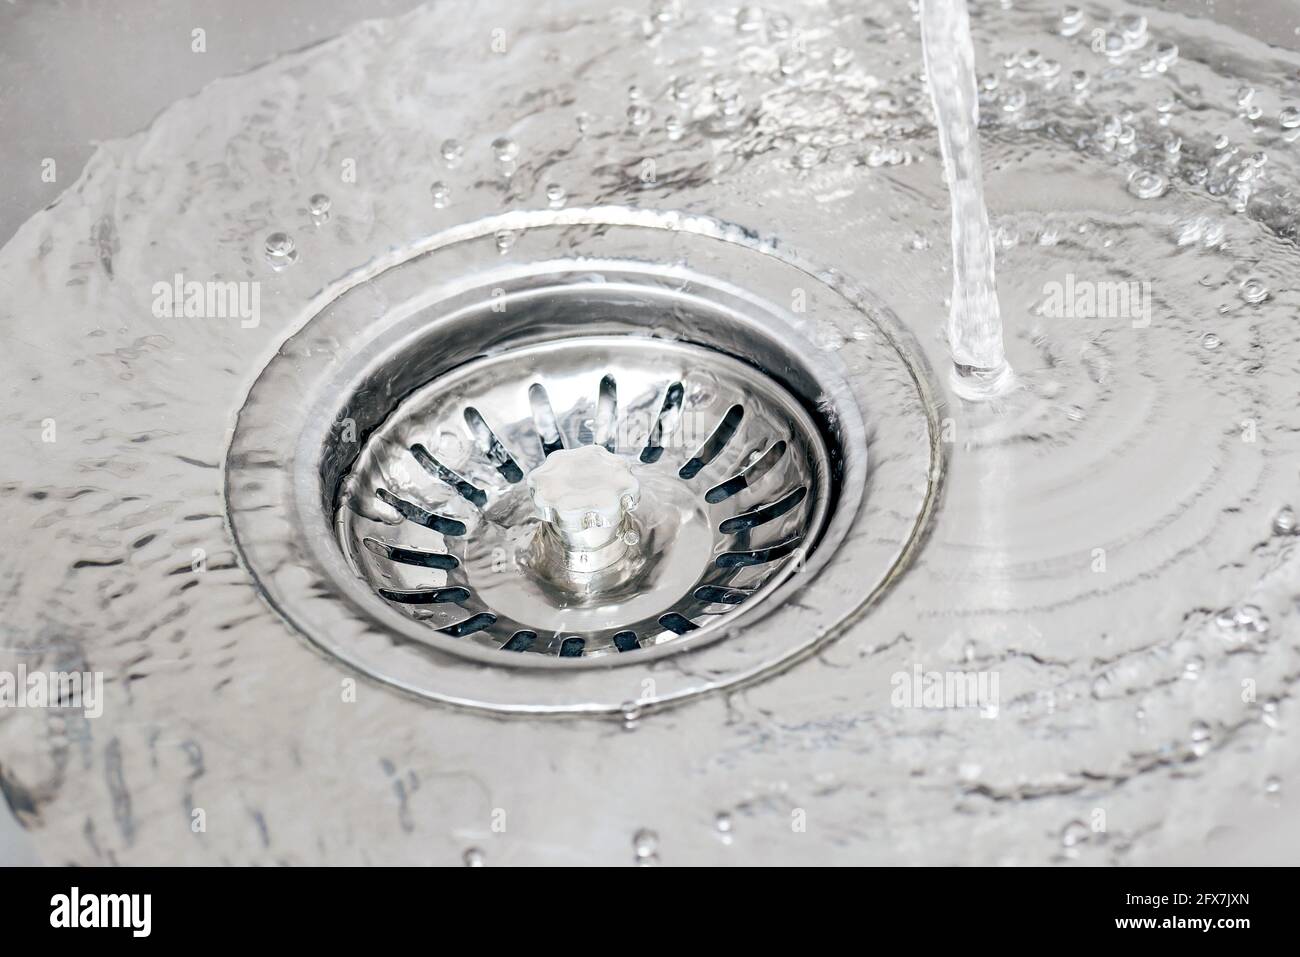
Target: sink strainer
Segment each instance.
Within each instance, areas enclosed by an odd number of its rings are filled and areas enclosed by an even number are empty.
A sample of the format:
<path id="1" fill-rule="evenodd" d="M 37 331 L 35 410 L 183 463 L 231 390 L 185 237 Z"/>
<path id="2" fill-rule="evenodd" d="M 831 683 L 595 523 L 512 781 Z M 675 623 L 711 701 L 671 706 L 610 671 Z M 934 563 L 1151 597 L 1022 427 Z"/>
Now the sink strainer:
<path id="1" fill-rule="evenodd" d="M 879 306 L 853 299 L 735 229 L 703 219 L 618 209 L 513 214 L 449 230 L 400 262 L 376 264 L 289 337 L 256 381 L 240 414 L 226 462 L 231 525 L 243 558 L 275 609 L 320 647 L 374 677 L 428 698 L 500 711 L 566 713 L 644 709 L 764 675 L 832 636 L 884 589 L 920 539 L 940 475 L 935 411 L 922 368 Z M 871 469 L 861 408 L 872 408 Z M 507 257 L 494 235 L 514 230 Z"/>
<path id="2" fill-rule="evenodd" d="M 417 390 L 366 442 L 344 485 L 338 512 L 338 533 L 350 560 L 378 594 L 399 611 L 446 635 L 509 651 L 574 657 L 633 651 L 718 625 L 744 603 L 762 600 L 815 542 L 832 498 L 832 462 L 815 423 L 792 395 L 758 369 L 707 347 L 650 338 L 581 336 L 509 351 L 470 363 Z"/>

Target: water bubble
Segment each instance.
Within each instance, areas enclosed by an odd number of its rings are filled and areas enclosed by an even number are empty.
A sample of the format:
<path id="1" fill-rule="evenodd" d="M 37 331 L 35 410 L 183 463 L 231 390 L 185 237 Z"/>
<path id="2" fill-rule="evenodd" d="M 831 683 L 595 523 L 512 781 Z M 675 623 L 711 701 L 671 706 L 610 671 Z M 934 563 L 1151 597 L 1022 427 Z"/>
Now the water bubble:
<path id="1" fill-rule="evenodd" d="M 512 139 L 504 135 L 495 139 L 492 143 L 492 150 L 497 161 L 503 164 L 512 163 L 519 155 L 519 145 Z"/>
<path id="2" fill-rule="evenodd" d="M 567 201 L 567 193 L 564 187 L 558 184 L 553 183 L 546 186 L 546 194 L 549 206 L 554 209 L 563 207 Z"/>
<path id="3" fill-rule="evenodd" d="M 763 10 L 757 6 L 744 6 L 738 10 L 735 21 L 737 31 L 743 33 L 752 33 L 761 30 L 764 24 L 765 15 Z"/>
<path id="4" fill-rule="evenodd" d="M 1270 297 L 1270 291 L 1261 279 L 1254 277 L 1250 277 L 1239 283 L 1240 296 L 1245 303 L 1254 304 L 1262 303 Z"/>
<path id="5" fill-rule="evenodd" d="M 456 139 L 447 139 L 442 144 L 440 148 L 441 155 L 445 163 L 450 167 L 458 165 L 464 154 L 464 148 Z"/>
<path id="6" fill-rule="evenodd" d="M 311 196 L 308 201 L 308 211 L 313 218 L 323 222 L 329 218 L 332 202 L 329 196 L 324 193 L 316 193 Z"/>
<path id="7" fill-rule="evenodd" d="M 430 191 L 434 207 L 440 209 L 446 207 L 448 203 L 450 195 L 450 189 L 445 183 L 438 181 L 431 184 Z"/>
<path id="8" fill-rule="evenodd" d="M 1122 35 L 1131 41 L 1137 41 L 1145 36 L 1148 28 L 1148 21 L 1144 16 L 1136 14 L 1128 14 L 1119 18 L 1118 25 Z"/>
<path id="9" fill-rule="evenodd" d="M 633 847 L 637 863 L 643 865 L 657 863 L 658 836 L 654 831 L 642 828 L 633 835 Z"/>
<path id="10" fill-rule="evenodd" d="M 1279 114 L 1279 124 L 1284 129 L 1294 129 L 1300 127 L 1300 108 L 1293 106 L 1289 106 L 1282 109 Z"/>
<path id="11" fill-rule="evenodd" d="M 667 23 L 679 19 L 682 13 L 682 0 L 654 0 L 651 6 L 651 19 L 661 23 Z"/>
<path id="12" fill-rule="evenodd" d="M 1151 199 L 1160 197 L 1167 191 L 1169 184 L 1167 179 L 1160 173 L 1144 169 L 1137 169 L 1129 176 L 1128 189 L 1131 194 L 1140 199 Z"/>
<path id="13" fill-rule="evenodd" d="M 498 249 L 503 254 L 509 251 L 513 246 L 517 237 L 514 231 L 506 229 L 502 229 L 495 232 L 495 242 Z"/>
<path id="14" fill-rule="evenodd" d="M 1060 843 L 1067 848 L 1074 848 L 1088 840 L 1090 832 L 1086 824 L 1078 820 L 1073 820 L 1066 824 L 1060 833 Z"/>
<path id="15" fill-rule="evenodd" d="M 635 127 L 642 127 L 649 123 L 652 117 L 652 110 L 643 103 L 635 102 L 628 107 L 626 112 L 627 118 L 630 124 Z"/>
<path id="16" fill-rule="evenodd" d="M 1292 535 L 1297 533 L 1297 520 L 1294 510 L 1289 506 L 1284 506 L 1275 514 L 1272 524 L 1273 532 L 1278 535 Z"/>
<path id="17" fill-rule="evenodd" d="M 485 856 L 482 850 L 476 847 L 470 847 L 464 851 L 462 858 L 464 865 L 468 867 L 481 867 L 485 866 Z"/>
<path id="18" fill-rule="evenodd" d="M 624 730 L 629 731 L 633 731 L 638 727 L 642 714 L 642 709 L 638 703 L 633 701 L 629 701 L 624 703 L 622 707 L 622 721 Z"/>
<path id="19" fill-rule="evenodd" d="M 265 255 L 269 264 L 277 271 L 287 267 L 297 260 L 298 256 L 294 239 L 288 234 L 282 231 L 277 231 L 268 235 L 265 240 Z"/>
<path id="20" fill-rule="evenodd" d="M 1219 348 L 1221 344 L 1221 337 L 1212 332 L 1207 332 L 1201 338 L 1201 344 L 1203 348 L 1211 351 Z"/>
<path id="21" fill-rule="evenodd" d="M 794 163 L 799 169 L 808 170 L 820 164 L 826 156 L 825 152 L 812 145 L 805 145 L 798 150 L 794 159 Z"/>
<path id="22" fill-rule="evenodd" d="M 1069 37 L 1077 34 L 1082 28 L 1084 24 L 1084 13 L 1079 7 L 1072 5 L 1067 5 L 1060 16 L 1059 33 L 1063 36 Z"/>
<path id="23" fill-rule="evenodd" d="M 1197 720 L 1191 725 L 1191 750 L 1198 758 L 1209 752 L 1210 747 L 1210 741 L 1212 734 L 1210 726 L 1205 721 Z"/>

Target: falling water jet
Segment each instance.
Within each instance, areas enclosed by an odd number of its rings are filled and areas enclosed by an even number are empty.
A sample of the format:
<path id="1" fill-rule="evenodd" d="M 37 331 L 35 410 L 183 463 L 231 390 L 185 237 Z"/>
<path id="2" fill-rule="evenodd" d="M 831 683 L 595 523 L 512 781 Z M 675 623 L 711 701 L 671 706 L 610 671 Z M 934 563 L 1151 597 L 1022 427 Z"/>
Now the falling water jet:
<path id="1" fill-rule="evenodd" d="M 999 305 L 996 290 L 993 249 L 983 195 L 981 167 L 977 136 L 978 104 L 971 33 L 965 0 L 922 0 L 920 8 L 924 65 L 934 108 L 952 209 L 953 288 L 947 335 L 954 364 L 951 383 L 958 396 L 972 400 L 986 399 L 1005 392 L 1014 380 L 1004 352 Z"/>

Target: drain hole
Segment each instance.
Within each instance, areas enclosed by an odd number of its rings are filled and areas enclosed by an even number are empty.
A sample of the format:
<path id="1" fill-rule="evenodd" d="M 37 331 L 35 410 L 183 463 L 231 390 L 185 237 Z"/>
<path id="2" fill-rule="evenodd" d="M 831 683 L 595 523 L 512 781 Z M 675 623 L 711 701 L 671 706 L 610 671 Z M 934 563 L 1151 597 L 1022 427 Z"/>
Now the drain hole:
<path id="1" fill-rule="evenodd" d="M 678 613 L 667 613 L 659 618 L 659 623 L 666 629 L 676 634 L 681 635 L 694 630 L 699 626 Z"/>
<path id="2" fill-rule="evenodd" d="M 375 493 L 377 498 L 397 511 L 407 520 L 445 535 L 454 536 L 464 536 L 468 528 L 462 522 L 432 513 L 394 495 L 384 488 L 378 488 Z"/>
<path id="3" fill-rule="evenodd" d="M 800 486 L 777 501 L 761 506 L 723 521 L 718 528 L 722 534 L 730 534 L 750 529 L 778 518 L 790 511 L 803 501 L 807 493 L 806 486 Z"/>
<path id="4" fill-rule="evenodd" d="M 528 650 L 537 638 L 536 632 L 530 631 L 519 631 L 512 635 L 508 641 L 501 646 L 501 650 L 517 652 L 523 652 Z"/>
<path id="5" fill-rule="evenodd" d="M 786 451 L 786 440 L 780 440 L 774 444 L 756 461 L 737 475 L 708 490 L 704 496 L 708 504 L 716 504 L 734 495 L 762 479 L 773 467 Z"/>
<path id="6" fill-rule="evenodd" d="M 563 658 L 582 657 L 585 646 L 585 641 L 581 638 L 574 636 L 563 639 L 558 656 Z"/>
<path id="7" fill-rule="evenodd" d="M 397 603 L 408 604 L 458 603 L 470 599 L 470 592 L 465 588 L 456 586 L 454 587 L 400 591 L 381 588 L 377 590 L 379 595 L 387 600 Z"/>
<path id="8" fill-rule="evenodd" d="M 500 440 L 490 427 L 476 408 L 470 407 L 465 410 L 464 418 L 480 450 L 506 481 L 512 484 L 520 482 L 523 477 L 523 472 Z"/>
<path id="9" fill-rule="evenodd" d="M 607 373 L 600 381 L 595 422 L 594 444 L 602 445 L 610 452 L 616 452 L 615 426 L 617 415 L 617 388 L 615 378 Z"/>
<path id="10" fill-rule="evenodd" d="M 445 570 L 455 569 L 459 564 L 458 559 L 451 555 L 398 547 L 367 537 L 363 541 L 366 548 L 373 553 L 391 561 L 414 566 Z"/>
<path id="11" fill-rule="evenodd" d="M 436 460 L 422 444 L 411 445 L 410 451 L 420 465 L 432 475 L 455 489 L 457 493 L 480 509 L 485 506 L 487 501 L 486 493 Z"/>
<path id="12" fill-rule="evenodd" d="M 743 406 L 736 404 L 730 408 L 714 431 L 690 460 L 679 470 L 679 476 L 686 480 L 692 479 L 704 468 L 711 463 L 726 446 L 734 435 L 743 417 L 744 411 Z"/>
<path id="13" fill-rule="evenodd" d="M 696 599 L 704 602 L 734 605 L 740 604 L 748 597 L 749 593 L 743 590 L 718 586 L 707 585 L 697 588 L 693 594 Z"/>
<path id="14" fill-rule="evenodd" d="M 751 550 L 728 552 L 718 556 L 715 564 L 720 568 L 731 568 L 758 565 L 785 558 L 797 549 L 801 541 L 801 536 L 797 535 L 787 540 L 769 547 Z"/>
<path id="15" fill-rule="evenodd" d="M 684 395 L 684 386 L 679 382 L 675 382 L 669 386 L 657 418 L 647 439 L 647 443 L 640 456 L 640 460 L 646 464 L 652 464 L 658 461 L 664 451 L 662 443 L 664 436 L 676 428 L 680 418 L 680 411 Z"/>
<path id="16" fill-rule="evenodd" d="M 497 620 L 496 616 L 490 613 L 479 613 L 462 622 L 440 629 L 442 633 L 455 638 L 463 637 L 474 634 L 487 628 L 494 624 Z"/>
<path id="17" fill-rule="evenodd" d="M 639 647 L 637 635 L 631 631 L 621 631 L 612 636 L 612 641 L 618 652 L 625 652 L 635 650 Z"/>
<path id="18" fill-rule="evenodd" d="M 541 384 L 535 383 L 529 387 L 529 397 L 534 423 L 538 433 L 544 455 L 549 456 L 552 452 L 565 447 L 561 433 L 546 390 Z"/>

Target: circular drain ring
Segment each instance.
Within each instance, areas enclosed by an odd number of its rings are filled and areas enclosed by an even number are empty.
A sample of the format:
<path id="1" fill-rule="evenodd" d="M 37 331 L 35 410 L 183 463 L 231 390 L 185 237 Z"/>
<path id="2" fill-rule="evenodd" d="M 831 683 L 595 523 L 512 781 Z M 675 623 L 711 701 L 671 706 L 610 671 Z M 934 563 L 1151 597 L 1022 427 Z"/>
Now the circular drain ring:
<path id="1" fill-rule="evenodd" d="M 227 498 L 232 530 L 243 560 L 273 607 L 314 643 L 368 675 L 417 695 L 465 707 L 516 713 L 624 713 L 666 704 L 761 677 L 815 649 L 861 616 L 916 551 L 933 510 L 943 470 L 934 390 L 924 362 L 885 309 L 834 276 L 820 276 L 772 243 L 716 220 L 614 208 L 507 214 L 449 230 L 370 268 L 287 340 L 257 380 L 240 415 L 226 460 Z M 888 430 L 891 443 L 910 435 L 906 447 L 886 449 L 882 459 L 898 476 L 871 476 L 879 508 L 839 509 L 823 547 L 767 601 L 737 616 L 729 628 L 623 656 L 564 660 L 532 656 L 526 666 L 503 663 L 498 652 L 435 636 L 415 622 L 398 623 L 375 612 L 384 603 L 350 572 L 327 526 L 313 523 L 330 508 L 328 474 L 346 464 L 323 455 L 332 431 L 352 421 L 345 399 L 363 397 L 391 408 L 402 395 L 440 372 L 428 350 L 408 365 L 406 388 L 356 376 L 390 349 L 405 353 L 432 310 L 444 318 L 507 283 L 545 295 L 574 282 L 618 288 L 608 277 L 622 274 L 655 289 L 757 318 L 793 356 L 812 356 L 823 372 L 839 367 L 842 387 L 816 398 L 834 418 L 892 395 L 906 407 L 907 428 Z M 781 305 L 794 292 L 819 322 L 845 330 L 838 356 L 819 349 L 801 330 L 808 326 Z M 550 242 L 539 265 L 500 264 L 493 237 L 503 229 L 528 231 L 512 248 L 515 259 Z M 493 350 L 480 329 L 472 343 L 438 338 L 439 361 L 466 360 Z M 860 474 L 864 437 L 848 415 L 836 423 L 855 431 L 844 444 L 846 474 Z M 586 259 L 584 245 L 629 256 L 625 259 Z M 831 545 L 843 537 L 850 543 L 836 556 Z M 646 332 L 646 317 L 626 331 Z M 286 416 L 286 401 L 306 414 Z M 881 441 L 879 423 L 873 421 L 873 444 Z M 798 592 L 798 608 L 785 601 Z"/>

